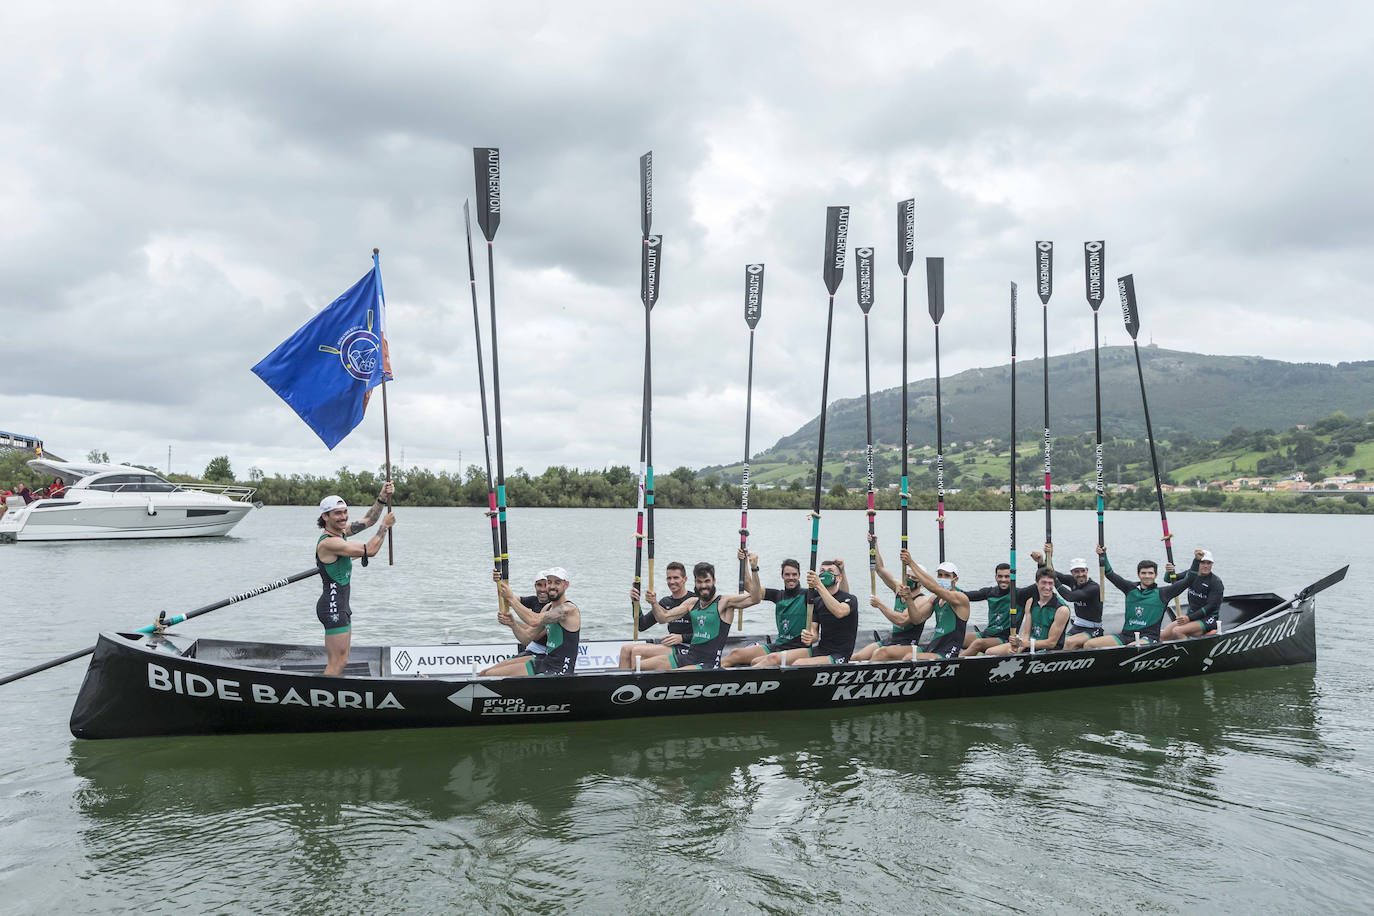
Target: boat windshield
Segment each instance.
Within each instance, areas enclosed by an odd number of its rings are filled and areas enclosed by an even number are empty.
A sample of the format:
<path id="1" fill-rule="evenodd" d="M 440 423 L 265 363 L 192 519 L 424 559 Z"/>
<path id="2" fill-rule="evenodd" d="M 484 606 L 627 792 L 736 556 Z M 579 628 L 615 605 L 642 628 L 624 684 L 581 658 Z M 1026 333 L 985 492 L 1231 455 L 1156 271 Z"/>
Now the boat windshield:
<path id="1" fill-rule="evenodd" d="M 151 493 L 172 492 L 178 489 L 176 485 L 152 473 L 134 474 L 116 474 L 103 475 L 87 483 L 85 488 L 115 492 L 128 492 Z"/>

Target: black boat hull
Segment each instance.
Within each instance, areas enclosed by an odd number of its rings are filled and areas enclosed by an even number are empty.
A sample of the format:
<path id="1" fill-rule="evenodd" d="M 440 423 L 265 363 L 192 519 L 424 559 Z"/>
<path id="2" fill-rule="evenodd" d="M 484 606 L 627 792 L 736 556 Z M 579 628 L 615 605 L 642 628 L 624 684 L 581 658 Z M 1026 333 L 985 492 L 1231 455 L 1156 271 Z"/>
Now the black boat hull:
<path id="1" fill-rule="evenodd" d="M 1242 669 L 1310 663 L 1316 659 L 1315 604 L 1310 596 L 1293 607 L 1216 636 L 1147 646 L 938 661 L 655 673 L 601 672 L 563 677 L 502 678 L 332 677 L 182 656 L 156 637 L 102 633 L 70 719 L 72 735 L 89 739 L 152 736 L 443 727 L 692 714 L 828 708 L 953 698 L 993 697 L 1019 693 L 1147 682 Z M 245 659 L 259 643 L 220 644 L 242 647 Z"/>

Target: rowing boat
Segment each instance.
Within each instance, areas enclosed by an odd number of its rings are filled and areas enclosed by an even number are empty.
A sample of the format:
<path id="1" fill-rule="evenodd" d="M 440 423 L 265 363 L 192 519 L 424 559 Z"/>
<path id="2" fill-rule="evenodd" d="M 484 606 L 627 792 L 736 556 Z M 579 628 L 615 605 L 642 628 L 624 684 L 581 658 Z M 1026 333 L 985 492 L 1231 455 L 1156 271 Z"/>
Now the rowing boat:
<path id="1" fill-rule="evenodd" d="M 834 666 L 633 672 L 589 664 L 570 676 L 482 678 L 473 673 L 482 652 L 450 645 L 430 647 L 450 668 L 417 665 L 426 646 L 354 647 L 345 677 L 322 676 L 325 657 L 322 647 L 195 638 L 169 634 L 102 633 L 71 716 L 70 729 L 77 738 L 116 738 L 167 735 L 329 731 L 613 719 L 661 715 L 833 708 L 951 698 L 994 697 L 1038 691 L 1124 685 L 1255 668 L 1313 663 L 1316 659 L 1315 594 L 1344 575 L 1343 569 L 1286 600 L 1271 592 L 1225 598 L 1220 633 L 1185 641 L 1044 654 Z M 589 654 L 612 658 L 611 644 L 589 643 Z"/>

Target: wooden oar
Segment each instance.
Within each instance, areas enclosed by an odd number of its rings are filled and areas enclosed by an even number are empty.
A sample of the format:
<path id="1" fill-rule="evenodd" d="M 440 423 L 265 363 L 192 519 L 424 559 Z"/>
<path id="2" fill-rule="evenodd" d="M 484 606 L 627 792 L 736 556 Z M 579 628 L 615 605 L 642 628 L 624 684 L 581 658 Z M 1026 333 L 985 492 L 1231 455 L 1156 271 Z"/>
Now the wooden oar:
<path id="1" fill-rule="evenodd" d="M 1162 491 L 1160 471 L 1143 376 L 1143 371 L 1137 338 L 1139 327 L 1138 313 L 1135 295 L 1133 275 L 1128 275 L 1118 278 L 1118 288 L 1126 329 L 1132 340 L 1138 373 L 1144 416 L 1146 424 L 1155 485 L 1168 564 L 1173 564 L 1172 535 L 1169 529 Z M 1171 619 L 1176 619 L 1176 611 L 1180 606 L 1177 595 L 1175 601 L 1175 611 L 1170 611 Z"/>
<path id="2" fill-rule="evenodd" d="M 1096 502 L 1098 545 L 1105 545 L 1104 517 L 1105 503 L 1105 492 L 1103 470 L 1103 443 L 1100 371 L 1098 310 L 1104 298 L 1105 254 L 1105 241 L 1084 242 L 1086 298 L 1093 312 L 1095 404 L 1096 423 L 1095 464 Z M 1107 585 L 1105 566 L 1100 557 L 1099 564 L 1099 599 L 1104 601 Z"/>
<path id="3" fill-rule="evenodd" d="M 897 245 L 898 265 L 902 275 L 902 332 L 901 455 L 901 549 L 908 549 L 909 472 L 908 463 L 909 442 L 908 427 L 908 273 L 914 258 L 914 198 L 898 203 L 897 230 Z"/>
<path id="4" fill-rule="evenodd" d="M 167 617 L 165 612 L 160 613 L 158 622 L 137 629 L 131 632 L 148 634 L 264 593 L 321 574 L 317 566 L 274 581 L 174 617 Z M 0 686 L 83 657 L 91 654 L 96 650 L 93 646 L 1 678 Z"/>
<path id="5" fill-rule="evenodd" d="M 741 494 L 740 547 L 746 554 L 740 559 L 739 574 L 739 592 L 744 593 L 746 584 L 748 536 L 748 502 L 750 483 L 750 443 L 752 404 L 752 376 L 754 360 L 754 333 L 761 316 L 764 285 L 765 265 L 761 263 L 747 265 L 745 269 L 745 320 L 749 330 L 749 341 L 746 398 L 746 416 Z M 737 610 L 739 626 L 743 627 L 743 608 Z"/>
<path id="6" fill-rule="evenodd" d="M 1037 270 L 1037 291 L 1042 303 L 1042 333 L 1043 347 L 1042 368 L 1044 411 L 1044 428 L 1043 439 L 1044 459 L 1045 565 L 1052 567 L 1051 482 L 1051 449 L 1048 368 L 1048 303 L 1052 294 L 1053 241 L 1036 241 Z"/>
<path id="7" fill-rule="evenodd" d="M 500 223 L 502 204 L 500 181 L 501 173 L 499 148 L 474 148 L 474 162 L 479 225 L 487 242 L 491 342 L 493 407 L 496 451 L 496 488 L 501 580 L 509 580 L 509 554 L 507 520 L 507 502 L 504 471 L 504 458 L 499 366 L 499 357 L 494 280 L 494 257 L 493 240 Z"/>
<path id="8" fill-rule="evenodd" d="M 499 572 L 501 567 L 501 552 L 497 516 L 497 501 L 493 475 L 492 454 L 492 436 L 488 418 L 487 400 L 483 362 L 483 349 L 480 331 L 480 320 L 477 297 L 469 202 L 465 200 L 463 205 L 470 281 L 470 288 L 474 327 L 475 345 L 479 383 L 488 492 L 488 513 L 491 531 L 494 570 Z M 498 606 L 504 611 L 505 605 L 498 587 Z"/>
<path id="9" fill-rule="evenodd" d="M 867 246 L 855 249 L 857 298 L 864 320 L 866 453 L 868 544 L 871 597 L 876 597 L 876 533 L 875 484 L 873 464 L 873 442 L 871 396 L 871 370 L 869 320 L 869 313 L 875 298 L 873 265 L 874 249 Z"/>
<path id="10" fill-rule="evenodd" d="M 939 335 L 939 325 L 945 309 L 943 257 L 926 257 L 928 309 L 934 324 L 935 336 L 935 363 L 937 431 L 936 473 L 937 493 L 938 556 L 941 563 L 945 561 L 945 517 L 944 494 L 941 381 Z"/>
<path id="11" fill-rule="evenodd" d="M 834 297 L 842 278 L 846 255 L 849 218 L 849 206 L 830 206 L 827 210 L 823 279 L 828 290 L 828 306 L 825 341 L 818 443 L 814 486 L 809 569 L 814 572 L 818 567 L 818 551 L 821 511 L 821 500 L 831 343 L 833 320 Z M 807 625 L 810 629 L 813 616 L 813 602 L 807 601 Z"/>

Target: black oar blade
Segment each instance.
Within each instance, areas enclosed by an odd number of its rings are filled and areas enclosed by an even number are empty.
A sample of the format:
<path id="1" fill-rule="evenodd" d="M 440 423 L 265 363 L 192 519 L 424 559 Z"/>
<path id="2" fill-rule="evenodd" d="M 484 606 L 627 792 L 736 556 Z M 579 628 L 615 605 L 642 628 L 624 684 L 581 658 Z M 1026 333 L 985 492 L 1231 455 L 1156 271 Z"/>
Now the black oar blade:
<path id="1" fill-rule="evenodd" d="M 1299 591 L 1297 600 L 1304 600 L 1344 580 L 1349 569 L 1349 564 Z"/>
<path id="2" fill-rule="evenodd" d="M 644 239 L 642 247 L 641 280 L 641 298 L 647 309 L 651 310 L 658 298 L 659 293 L 661 261 L 661 235 L 651 235 Z"/>
<path id="3" fill-rule="evenodd" d="M 844 265 L 847 252 L 847 238 L 849 222 L 849 206 L 829 206 L 827 210 L 825 246 L 824 281 L 830 295 L 834 296 L 842 280 Z"/>
<path id="4" fill-rule="evenodd" d="M 1104 287 L 1105 241 L 1098 240 L 1084 243 L 1085 272 L 1085 280 L 1086 298 L 1095 314 L 1101 305 L 1104 297 Z"/>
<path id="5" fill-rule="evenodd" d="M 1036 241 L 1037 276 L 1037 292 L 1043 305 L 1047 305 L 1052 293 L 1053 241 Z"/>
<path id="6" fill-rule="evenodd" d="M 500 184 L 501 172 L 499 148 L 474 148 L 474 164 L 478 205 L 478 222 L 486 241 L 492 242 L 499 226 L 501 213 L 501 191 Z"/>
<path id="7" fill-rule="evenodd" d="M 745 290 L 745 319 L 748 326 L 751 331 L 755 329 L 761 317 L 764 285 L 765 265 L 760 263 L 746 265 Z"/>
<path id="8" fill-rule="evenodd" d="M 865 246 L 855 249 L 856 265 L 856 286 L 858 303 L 864 314 L 868 314 L 874 302 L 874 279 L 873 272 L 874 248 Z"/>
<path id="9" fill-rule="evenodd" d="M 926 257 L 926 264 L 928 303 L 929 313 L 934 323 L 938 325 L 942 319 L 945 308 L 944 263 L 943 257 Z"/>
<path id="10" fill-rule="evenodd" d="M 899 269 L 905 278 L 914 260 L 915 226 L 914 221 L 914 198 L 899 202 L 897 217 L 897 249 Z"/>
<path id="11" fill-rule="evenodd" d="M 1010 309 L 1011 331 L 1011 350 L 1013 359 L 1015 358 L 1016 348 L 1016 328 L 1017 294 L 1018 291 L 1016 282 L 1010 282 Z"/>
<path id="12" fill-rule="evenodd" d="M 1139 323 L 1136 299 L 1133 279 L 1133 275 L 1126 275 L 1118 279 L 1118 288 L 1126 330 L 1133 341 L 1138 337 Z"/>
<path id="13" fill-rule="evenodd" d="M 647 239 L 651 231 L 653 199 L 653 152 L 649 151 L 642 155 L 639 160 L 640 202 L 642 233 Z"/>

